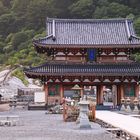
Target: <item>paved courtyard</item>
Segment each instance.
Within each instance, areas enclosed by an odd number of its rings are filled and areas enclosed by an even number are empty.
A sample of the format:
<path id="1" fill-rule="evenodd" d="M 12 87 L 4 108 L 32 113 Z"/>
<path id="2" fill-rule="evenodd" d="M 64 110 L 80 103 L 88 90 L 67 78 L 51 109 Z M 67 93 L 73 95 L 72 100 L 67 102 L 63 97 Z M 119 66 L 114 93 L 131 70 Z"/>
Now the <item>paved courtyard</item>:
<path id="1" fill-rule="evenodd" d="M 113 140 L 118 140 L 113 135 L 107 132 L 98 125 L 99 124 L 92 123 L 92 129 L 90 130 L 79 130 L 77 124 L 74 122 L 63 122 L 62 115 L 49 114 L 45 114 L 45 111 L 34 111 L 20 110 L 16 110 L 18 111 L 7 112 L 9 111 L 4 112 L 0 112 L 0 115 L 19 115 L 20 117 L 20 121 L 18 125 L 9 127 L 7 126 L 1 126 L 0 129 L 0 140 Z"/>

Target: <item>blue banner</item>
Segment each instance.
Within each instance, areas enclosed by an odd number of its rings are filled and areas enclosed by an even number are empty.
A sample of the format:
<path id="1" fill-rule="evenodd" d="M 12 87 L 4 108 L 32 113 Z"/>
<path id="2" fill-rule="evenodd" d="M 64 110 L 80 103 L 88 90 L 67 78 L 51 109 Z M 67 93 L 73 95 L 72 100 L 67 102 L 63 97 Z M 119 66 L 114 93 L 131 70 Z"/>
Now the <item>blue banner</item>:
<path id="1" fill-rule="evenodd" d="M 89 62 L 90 61 L 95 61 L 96 59 L 96 49 L 88 49 L 87 52 Z"/>

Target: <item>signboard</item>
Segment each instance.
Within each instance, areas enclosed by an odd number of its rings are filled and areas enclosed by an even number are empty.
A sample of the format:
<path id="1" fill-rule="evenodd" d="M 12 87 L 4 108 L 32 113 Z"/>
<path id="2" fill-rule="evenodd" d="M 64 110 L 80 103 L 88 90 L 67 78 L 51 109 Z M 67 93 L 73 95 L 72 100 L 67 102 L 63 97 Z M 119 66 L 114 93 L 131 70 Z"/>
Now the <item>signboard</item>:
<path id="1" fill-rule="evenodd" d="M 45 102 L 45 92 L 35 92 L 34 95 L 34 102 L 38 103 L 42 103 Z"/>
<path id="2" fill-rule="evenodd" d="M 88 56 L 88 60 L 91 61 L 95 61 L 96 59 L 96 49 L 88 49 L 87 52 Z"/>

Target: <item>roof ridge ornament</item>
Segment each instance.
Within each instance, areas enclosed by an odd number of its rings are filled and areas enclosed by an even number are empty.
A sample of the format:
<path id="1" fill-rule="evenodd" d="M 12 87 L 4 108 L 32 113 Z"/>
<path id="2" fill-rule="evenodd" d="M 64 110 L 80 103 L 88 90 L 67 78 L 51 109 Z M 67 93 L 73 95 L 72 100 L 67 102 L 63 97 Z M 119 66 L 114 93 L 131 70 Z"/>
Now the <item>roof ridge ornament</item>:
<path id="1" fill-rule="evenodd" d="M 131 37 L 135 38 L 140 40 L 140 37 L 139 37 L 135 35 L 131 35 Z"/>
<path id="2" fill-rule="evenodd" d="M 130 33 L 130 30 L 128 24 L 128 20 L 126 19 L 125 21 L 126 29 L 128 37 L 128 38 L 131 42 L 132 36 Z"/>
<path id="3" fill-rule="evenodd" d="M 128 19 L 125 20 L 126 27 L 128 38 L 131 42 L 132 38 L 140 39 L 140 37 L 135 36 L 137 35 L 130 34 L 130 30 L 128 24 Z"/>
<path id="4" fill-rule="evenodd" d="M 52 36 L 52 40 L 55 41 L 56 40 L 55 29 L 55 20 L 53 20 L 52 23 L 52 33 L 53 31 Z"/>

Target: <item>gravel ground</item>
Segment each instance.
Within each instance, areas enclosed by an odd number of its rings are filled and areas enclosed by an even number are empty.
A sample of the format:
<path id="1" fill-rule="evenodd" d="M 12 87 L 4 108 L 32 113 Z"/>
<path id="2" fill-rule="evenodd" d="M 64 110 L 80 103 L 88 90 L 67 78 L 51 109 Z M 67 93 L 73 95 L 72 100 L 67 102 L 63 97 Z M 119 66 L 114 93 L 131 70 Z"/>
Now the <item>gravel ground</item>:
<path id="1" fill-rule="evenodd" d="M 20 121 L 18 125 L 9 127 L 7 126 L 1 126 L 0 129 L 0 140 L 117 140 L 113 135 L 107 132 L 99 126 L 99 125 L 92 122 L 91 121 L 92 129 L 90 130 L 79 130 L 78 125 L 74 122 L 63 122 L 63 120 L 62 115 L 49 114 L 45 114 L 45 111 L 34 111 L 20 110 L 16 110 L 14 111 L 0 112 L 0 115 L 19 115 L 20 117 Z"/>

